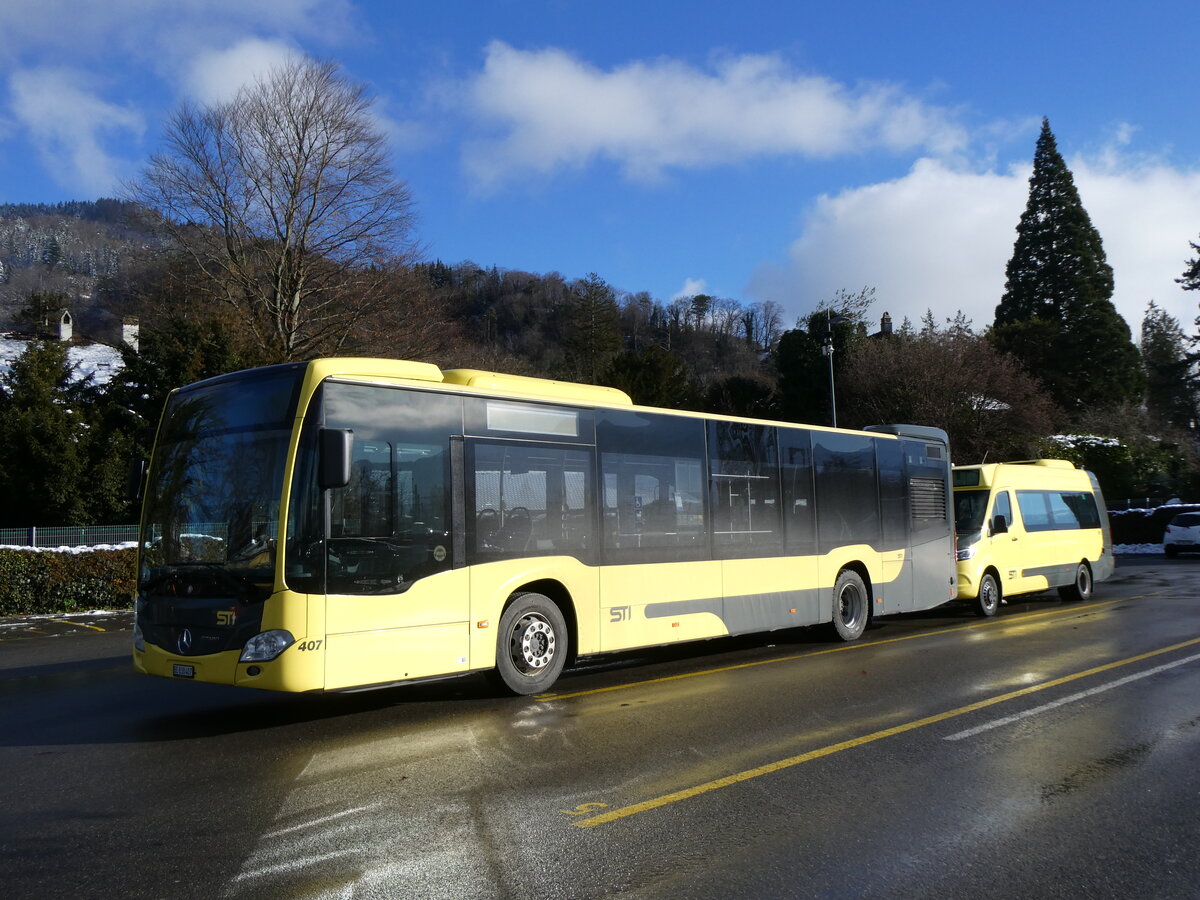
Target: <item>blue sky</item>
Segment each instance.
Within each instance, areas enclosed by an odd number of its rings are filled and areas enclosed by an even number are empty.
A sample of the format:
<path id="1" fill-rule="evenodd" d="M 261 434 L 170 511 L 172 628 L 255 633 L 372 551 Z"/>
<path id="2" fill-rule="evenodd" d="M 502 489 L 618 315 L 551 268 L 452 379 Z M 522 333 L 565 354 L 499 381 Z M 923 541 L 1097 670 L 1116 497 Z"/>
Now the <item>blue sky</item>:
<path id="1" fill-rule="evenodd" d="M 1115 270 L 1117 306 L 1136 336 L 1148 301 L 1154 299 L 1193 333 L 1198 298 L 1174 285 L 1200 233 L 1200 128 L 1196 115 L 1192 2 L 1007 2 L 1003 4 L 770 2 L 517 0 L 416 2 L 353 0 L 6 0 L 0 6 L 0 201 L 50 202 L 113 195 L 158 147 L 161 120 L 182 100 L 216 101 L 291 51 L 336 60 L 374 91 L 380 124 L 392 141 L 395 170 L 413 191 L 420 217 L 417 235 L 430 258 L 577 277 L 595 271 L 622 291 L 647 291 L 660 300 L 697 292 L 783 305 L 788 324 L 840 289 L 876 288 L 875 314 L 918 321 L 927 308 L 943 318 L 963 309 L 979 328 L 990 323 L 1001 292 L 1041 116 L 1047 115 Z"/>

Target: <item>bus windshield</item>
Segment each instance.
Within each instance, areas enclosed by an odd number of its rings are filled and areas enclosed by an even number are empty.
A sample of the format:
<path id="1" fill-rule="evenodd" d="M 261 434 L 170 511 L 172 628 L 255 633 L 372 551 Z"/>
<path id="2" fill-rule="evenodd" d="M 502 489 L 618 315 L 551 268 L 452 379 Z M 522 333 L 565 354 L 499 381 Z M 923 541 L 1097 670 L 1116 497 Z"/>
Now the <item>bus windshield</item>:
<path id="1" fill-rule="evenodd" d="M 145 591 L 167 586 L 166 593 L 232 593 L 251 603 L 268 597 L 273 584 L 280 493 L 303 364 L 273 367 L 234 377 L 214 379 L 174 393 L 164 414 L 149 482 L 143 523 L 139 588 Z"/>
<path id="2" fill-rule="evenodd" d="M 961 535 L 977 533 L 982 529 L 985 512 L 990 494 L 989 490 L 972 490 L 968 491 L 956 490 L 954 494 L 956 533 Z"/>

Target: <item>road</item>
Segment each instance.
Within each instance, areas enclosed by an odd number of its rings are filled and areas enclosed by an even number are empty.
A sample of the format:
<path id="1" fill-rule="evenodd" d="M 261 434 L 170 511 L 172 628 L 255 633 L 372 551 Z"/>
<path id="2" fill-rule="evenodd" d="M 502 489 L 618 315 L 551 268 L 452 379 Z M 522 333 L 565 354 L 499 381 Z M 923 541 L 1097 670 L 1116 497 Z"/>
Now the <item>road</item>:
<path id="1" fill-rule="evenodd" d="M 1199 560 L 1132 559 L 1085 604 L 1063 604 L 1053 593 L 1011 604 L 986 622 L 957 607 L 877 622 L 857 645 L 839 645 L 808 629 L 612 657 L 566 674 L 549 697 L 498 698 L 478 678 L 356 695 L 281 696 L 135 676 L 128 662 L 128 616 L 73 620 L 79 627 L 42 621 L 0 629 L 0 879 L 9 898 L 678 897 L 1196 897 L 1200 891 L 1200 639 Z"/>

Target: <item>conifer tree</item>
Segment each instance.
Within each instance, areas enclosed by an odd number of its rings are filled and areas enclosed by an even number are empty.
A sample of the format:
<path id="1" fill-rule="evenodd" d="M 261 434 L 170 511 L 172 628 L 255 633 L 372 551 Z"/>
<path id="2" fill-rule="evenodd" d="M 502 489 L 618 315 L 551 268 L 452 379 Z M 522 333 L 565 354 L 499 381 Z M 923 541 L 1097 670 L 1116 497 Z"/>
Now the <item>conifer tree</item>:
<path id="1" fill-rule="evenodd" d="M 86 504 L 79 489 L 87 468 L 86 440 L 88 436 L 79 394 L 71 385 L 66 346 L 57 341 L 33 340 L 0 379 L 0 417 L 5 423 L 0 444 L 0 495 L 6 499 L 0 514 L 0 524 L 7 526 L 87 524 L 88 520 Z"/>
<path id="2" fill-rule="evenodd" d="M 1020 218 L 1013 253 L 1006 268 L 1006 289 L 997 308 L 991 336 L 996 347 L 1017 357 L 1046 387 L 1062 408 L 1073 411 L 1140 399 L 1143 383 L 1139 357 L 1128 327 L 1112 303 L 1113 273 L 1107 262 L 1100 237 L 1082 203 L 1070 171 L 1059 152 L 1048 119 L 1044 119 L 1036 147 L 1026 209 Z"/>
<path id="3" fill-rule="evenodd" d="M 568 310 L 567 347 L 571 355 L 569 362 L 573 375 L 591 383 L 597 383 L 610 358 L 621 346 L 619 312 L 614 289 L 595 273 L 589 273 L 586 277 L 575 282 L 572 286 Z"/>
<path id="4" fill-rule="evenodd" d="M 1185 270 L 1182 277 L 1175 281 L 1181 285 L 1184 290 L 1200 290 L 1200 244 L 1193 242 L 1189 242 L 1190 247 L 1199 253 L 1196 257 L 1187 261 Z"/>
<path id="5" fill-rule="evenodd" d="M 87 379 L 79 379 L 69 360 L 66 345 L 56 340 L 33 340 L 0 378 L 0 485 L 0 527 L 48 526 L 127 523 L 135 513 L 126 494 L 127 465 L 132 451 L 128 411 L 104 400 L 101 390 Z"/>
<path id="6" fill-rule="evenodd" d="M 1141 326 L 1141 352 L 1147 383 L 1145 405 L 1153 422 L 1186 428 L 1197 416 L 1197 386 L 1186 349 L 1187 339 L 1179 321 L 1150 301 Z"/>

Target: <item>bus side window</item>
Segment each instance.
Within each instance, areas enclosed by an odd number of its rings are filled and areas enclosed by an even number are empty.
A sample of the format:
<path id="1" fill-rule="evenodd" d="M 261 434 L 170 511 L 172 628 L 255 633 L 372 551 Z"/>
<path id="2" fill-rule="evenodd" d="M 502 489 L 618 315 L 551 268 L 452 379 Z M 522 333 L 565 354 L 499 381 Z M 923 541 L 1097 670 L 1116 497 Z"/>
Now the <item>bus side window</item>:
<path id="1" fill-rule="evenodd" d="M 783 545 L 780 517 L 780 483 L 774 427 L 728 422 L 709 422 L 710 484 L 714 551 L 719 558 L 779 555 Z"/>
<path id="2" fill-rule="evenodd" d="M 1046 491 L 1033 491 L 1017 490 L 1017 502 L 1020 509 L 1023 524 L 1026 532 L 1033 532 L 1053 530 L 1050 508 L 1047 503 Z"/>
<path id="3" fill-rule="evenodd" d="M 996 495 L 993 508 L 992 522 L 1001 517 L 1004 522 L 1004 531 L 1010 530 L 1013 523 L 1013 515 L 1010 494 L 1006 491 L 1001 491 Z"/>
<path id="4" fill-rule="evenodd" d="M 787 552 L 794 555 L 809 555 L 816 552 L 816 517 L 815 513 L 811 438 L 808 430 L 782 428 L 778 431 L 784 490 L 783 505 Z"/>
<path id="5" fill-rule="evenodd" d="M 705 428 L 702 420 L 623 410 L 601 410 L 597 412 L 597 439 L 602 477 L 601 508 L 604 525 L 602 559 L 609 564 L 677 561 L 703 559 L 709 556 L 708 524 L 706 518 Z"/>
<path id="6" fill-rule="evenodd" d="M 874 440 L 870 437 L 830 432 L 813 432 L 813 454 L 816 476 L 816 493 L 819 549 L 822 553 L 847 544 L 859 543 L 877 546 L 881 539 L 881 525 L 879 513 L 879 498 Z"/>

